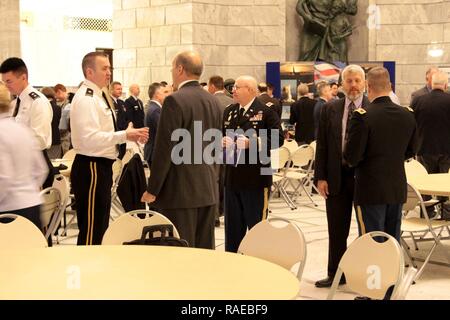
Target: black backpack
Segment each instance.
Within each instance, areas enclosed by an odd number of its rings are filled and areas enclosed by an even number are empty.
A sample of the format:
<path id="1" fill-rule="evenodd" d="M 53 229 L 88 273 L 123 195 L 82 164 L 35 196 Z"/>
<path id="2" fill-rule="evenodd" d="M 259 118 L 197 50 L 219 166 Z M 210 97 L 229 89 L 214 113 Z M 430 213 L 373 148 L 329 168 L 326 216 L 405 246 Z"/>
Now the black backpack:
<path id="1" fill-rule="evenodd" d="M 148 245 L 169 246 L 188 247 L 189 245 L 186 240 L 174 237 L 173 230 L 173 225 L 167 224 L 161 224 L 159 225 L 155 225 L 147 226 L 143 227 L 141 238 L 132 241 L 124 242 L 123 245 Z M 161 236 L 155 236 L 154 233 L 156 232 L 160 232 Z"/>

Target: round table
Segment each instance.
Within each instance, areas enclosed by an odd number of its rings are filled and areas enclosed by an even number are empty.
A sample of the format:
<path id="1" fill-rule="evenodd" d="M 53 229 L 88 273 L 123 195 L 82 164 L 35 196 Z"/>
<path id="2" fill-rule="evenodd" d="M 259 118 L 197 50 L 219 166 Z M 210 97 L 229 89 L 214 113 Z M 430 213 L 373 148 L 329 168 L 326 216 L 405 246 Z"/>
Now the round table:
<path id="1" fill-rule="evenodd" d="M 442 196 L 450 196 L 450 173 L 441 173 L 437 174 L 413 175 L 407 177 L 409 183 L 411 183 L 414 187 L 418 189 L 421 194 L 429 195 Z"/>
<path id="2" fill-rule="evenodd" d="M 184 299 L 241 300 L 294 299 L 299 291 L 299 281 L 291 272 L 275 264 L 253 257 L 213 250 L 173 247 L 145 246 L 62 246 L 58 247 L 21 250 L 8 250 L 0 253 L 1 266 L 0 279 L 0 299 L 166 299 L 175 300 Z"/>

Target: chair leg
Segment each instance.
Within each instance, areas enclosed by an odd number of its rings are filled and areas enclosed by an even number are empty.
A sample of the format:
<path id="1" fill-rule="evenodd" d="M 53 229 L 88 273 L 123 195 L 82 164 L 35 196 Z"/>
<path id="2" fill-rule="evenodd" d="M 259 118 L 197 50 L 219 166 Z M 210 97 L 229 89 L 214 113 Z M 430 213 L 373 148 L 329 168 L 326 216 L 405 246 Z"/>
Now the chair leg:
<path id="1" fill-rule="evenodd" d="M 407 257 L 410 262 L 410 263 L 413 267 L 417 268 L 417 264 L 415 263 L 414 259 L 411 254 L 409 248 L 409 247 L 405 240 L 401 236 L 400 240 L 405 253 L 406 253 Z M 407 248 L 409 249 L 406 249 Z"/>
<path id="2" fill-rule="evenodd" d="M 414 236 L 413 232 L 409 232 L 411 236 L 411 238 L 413 242 L 416 252 L 417 251 L 419 250 L 417 244 L 417 243 Z"/>

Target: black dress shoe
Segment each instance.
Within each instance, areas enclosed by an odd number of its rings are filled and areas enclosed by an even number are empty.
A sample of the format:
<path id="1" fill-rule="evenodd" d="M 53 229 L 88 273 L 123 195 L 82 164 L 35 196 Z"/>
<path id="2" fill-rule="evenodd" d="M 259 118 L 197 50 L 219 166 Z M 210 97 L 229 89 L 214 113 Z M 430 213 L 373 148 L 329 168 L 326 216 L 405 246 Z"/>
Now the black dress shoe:
<path id="1" fill-rule="evenodd" d="M 333 277 L 330 276 L 326 278 L 318 281 L 315 284 L 316 287 L 321 288 L 326 288 L 331 287 L 334 279 L 334 275 Z M 346 284 L 346 280 L 345 277 L 342 276 L 340 280 L 339 285 L 341 285 Z"/>

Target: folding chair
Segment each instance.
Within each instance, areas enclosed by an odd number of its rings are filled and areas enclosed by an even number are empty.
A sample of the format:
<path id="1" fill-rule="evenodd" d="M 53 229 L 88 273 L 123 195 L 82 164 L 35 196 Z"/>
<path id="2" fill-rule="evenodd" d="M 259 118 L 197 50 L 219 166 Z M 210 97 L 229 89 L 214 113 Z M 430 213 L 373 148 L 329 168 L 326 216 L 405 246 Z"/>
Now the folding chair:
<path id="1" fill-rule="evenodd" d="M 63 156 L 62 159 L 69 160 L 74 160 L 76 155 L 76 153 L 74 149 L 72 149 L 68 150 Z"/>
<path id="2" fill-rule="evenodd" d="M 250 229 L 242 240 L 238 249 L 238 253 L 263 259 L 279 265 L 288 270 L 293 271 L 300 281 L 306 261 L 307 252 L 306 243 L 303 233 L 297 225 L 285 219 L 279 218 L 270 218 L 260 222 Z"/>
<path id="3" fill-rule="evenodd" d="M 288 169 L 286 174 L 286 178 L 289 183 L 294 189 L 294 196 L 301 193 L 298 192 L 301 187 L 313 205 L 316 207 L 318 206 L 314 201 L 310 193 L 306 188 L 308 184 L 309 179 L 311 175 L 311 170 L 312 162 L 314 158 L 314 151 L 312 147 L 308 145 L 302 145 L 296 149 L 291 155 L 290 161 L 291 161 L 293 167 Z M 291 181 L 297 181 L 296 187 Z"/>
<path id="4" fill-rule="evenodd" d="M 123 212 L 124 214 L 124 210 L 121 203 L 117 193 L 117 189 L 122 174 L 123 166 L 123 160 L 117 159 L 116 160 L 113 164 L 112 169 L 113 173 L 112 178 L 113 182 L 111 190 L 111 210 L 110 219 L 113 220 L 115 219 L 113 212 L 117 213 L 117 216 L 120 216 Z"/>
<path id="5" fill-rule="evenodd" d="M 14 214 L 0 214 L 0 250 L 12 249 L 37 248 L 43 248 L 47 247 L 47 242 L 41 230 L 29 220 L 21 216 Z"/>
<path id="6" fill-rule="evenodd" d="M 61 221 L 64 219 L 65 226 L 67 226 L 66 221 L 66 212 L 67 208 L 71 205 L 70 191 L 68 190 L 70 189 L 68 180 L 62 174 L 57 174 L 54 178 L 53 187 L 59 190 L 61 198 L 61 204 L 60 208 L 61 212 L 59 213 L 57 221 L 55 221 L 55 227 L 56 242 L 59 243 L 58 233 L 58 229 L 61 225 Z M 74 219 L 73 217 L 69 223 Z"/>
<path id="7" fill-rule="evenodd" d="M 281 195 L 284 200 L 291 209 L 292 210 L 296 209 L 296 207 L 285 190 L 284 185 L 286 181 L 286 173 L 289 166 L 290 153 L 288 147 L 282 147 L 278 149 L 271 150 L 271 166 L 274 171 L 273 178 L 273 183 L 274 189 L 271 193 L 271 198 L 274 193 L 278 191 Z"/>
<path id="8" fill-rule="evenodd" d="M 103 237 L 102 241 L 102 245 L 122 245 L 123 242 L 130 241 L 140 238 L 142 233 L 143 227 L 152 225 L 165 224 L 173 225 L 173 224 L 168 218 L 157 212 L 148 210 L 133 210 L 122 215 L 110 224 Z M 179 238 L 179 233 L 174 225 L 174 238 L 175 237 Z"/>
<path id="9" fill-rule="evenodd" d="M 440 220 L 431 220 L 428 216 L 422 197 L 418 190 L 412 185 L 408 183 L 408 189 L 407 200 L 403 207 L 403 213 L 404 213 L 401 226 L 402 236 L 401 241 L 409 259 L 415 268 L 416 267 L 415 260 L 412 256 L 408 246 L 402 233 L 409 233 L 413 241 L 434 241 L 432 248 L 429 251 L 421 267 L 418 271 L 415 277 L 415 280 L 419 278 L 437 246 L 441 246 L 442 250 L 450 264 L 450 255 L 441 244 L 442 232 L 450 226 L 450 221 Z M 424 217 L 425 218 L 415 217 L 408 217 L 408 214 L 414 211 L 417 206 L 421 207 Z M 431 234 L 431 238 L 425 238 L 423 235 L 418 238 L 414 238 L 414 233 Z"/>
<path id="10" fill-rule="evenodd" d="M 59 225 L 60 217 L 62 214 L 62 199 L 60 191 L 57 188 L 51 187 L 41 190 L 40 195 L 43 200 L 41 207 L 41 212 L 40 216 L 43 229 L 45 233 L 45 239 L 51 239 L 52 234 L 54 234 L 57 229 Z"/>
<path id="11" fill-rule="evenodd" d="M 285 139 L 283 144 L 282 147 L 286 147 L 289 151 L 291 153 L 292 153 L 296 150 L 297 150 L 299 146 L 295 140 L 289 140 Z"/>
<path id="12" fill-rule="evenodd" d="M 329 293 L 327 299 L 333 299 L 335 294 L 340 280 L 343 274 L 345 275 L 348 288 L 358 294 L 374 299 L 383 299 L 391 286 L 394 286 L 392 294 L 390 298 L 400 298 L 398 291 L 404 276 L 404 263 L 402 250 L 395 238 L 383 232 L 377 231 L 373 231 L 365 234 L 353 241 L 341 259 Z M 374 237 L 383 237 L 387 239 L 384 243 L 375 241 Z M 405 288 L 403 288 L 402 296 L 406 296 Z M 403 286 L 409 288 L 410 283 Z"/>

